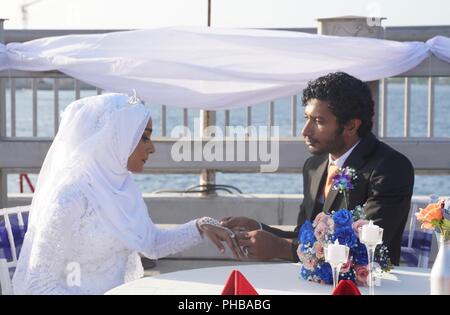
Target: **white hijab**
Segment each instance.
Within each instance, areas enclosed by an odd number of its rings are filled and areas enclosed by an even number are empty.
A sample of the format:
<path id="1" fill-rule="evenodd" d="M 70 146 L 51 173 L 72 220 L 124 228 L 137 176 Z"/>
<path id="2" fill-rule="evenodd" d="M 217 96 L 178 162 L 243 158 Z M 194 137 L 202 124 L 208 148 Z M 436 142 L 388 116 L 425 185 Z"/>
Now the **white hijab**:
<path id="1" fill-rule="evenodd" d="M 75 183 L 88 199 L 88 203 L 93 207 L 106 228 L 131 249 L 141 251 L 149 244 L 150 228 L 148 212 L 141 193 L 127 168 L 127 160 L 138 144 L 150 117 L 150 110 L 142 103 L 129 103 L 130 98 L 124 94 L 106 94 L 97 96 L 89 97 L 71 103 L 64 111 L 59 130 L 44 161 L 38 180 L 30 211 L 29 230 L 33 230 L 41 224 L 47 217 L 46 210 L 68 183 Z"/>

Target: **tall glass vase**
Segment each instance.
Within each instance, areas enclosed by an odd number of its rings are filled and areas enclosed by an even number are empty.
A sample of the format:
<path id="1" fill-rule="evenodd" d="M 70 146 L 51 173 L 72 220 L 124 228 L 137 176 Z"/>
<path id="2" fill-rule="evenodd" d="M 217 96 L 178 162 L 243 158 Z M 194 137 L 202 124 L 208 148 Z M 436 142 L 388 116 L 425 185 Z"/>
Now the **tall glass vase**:
<path id="1" fill-rule="evenodd" d="M 447 235 L 446 239 L 443 234 L 437 234 L 439 242 L 439 250 L 435 260 L 432 267 L 430 277 L 430 287 L 432 295 L 450 295 L 450 240 Z"/>

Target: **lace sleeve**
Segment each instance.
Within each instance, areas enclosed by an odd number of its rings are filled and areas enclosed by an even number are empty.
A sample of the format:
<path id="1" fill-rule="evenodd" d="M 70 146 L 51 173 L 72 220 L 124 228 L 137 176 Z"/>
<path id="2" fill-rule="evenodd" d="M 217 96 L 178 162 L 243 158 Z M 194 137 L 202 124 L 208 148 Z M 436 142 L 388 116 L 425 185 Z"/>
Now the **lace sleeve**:
<path id="1" fill-rule="evenodd" d="M 196 226 L 196 219 L 171 229 L 163 229 L 156 227 L 150 219 L 151 242 L 142 254 L 151 259 L 155 259 L 182 251 L 201 242 L 202 241 L 202 237 Z"/>
<path id="2" fill-rule="evenodd" d="M 29 259 L 29 265 L 25 275 L 24 291 L 28 294 L 81 294 L 80 288 L 81 272 L 79 265 L 74 261 L 70 261 L 70 257 L 74 257 L 71 252 L 74 250 L 73 241 L 74 230 L 79 228 L 80 224 L 81 202 L 72 192 L 66 191 L 65 195 L 60 195 L 57 199 L 47 211 L 46 216 L 46 220 L 42 220 L 36 230 Z"/>

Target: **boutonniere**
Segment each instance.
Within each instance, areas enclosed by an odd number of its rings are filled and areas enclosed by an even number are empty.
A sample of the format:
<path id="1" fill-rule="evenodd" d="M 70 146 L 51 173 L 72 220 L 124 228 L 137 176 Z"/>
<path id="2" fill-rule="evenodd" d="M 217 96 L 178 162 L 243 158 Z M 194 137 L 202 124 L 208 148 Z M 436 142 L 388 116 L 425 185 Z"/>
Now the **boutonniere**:
<path id="1" fill-rule="evenodd" d="M 348 194 L 349 190 L 354 188 L 354 182 L 357 178 L 356 172 L 353 168 L 347 167 L 343 167 L 345 168 L 340 168 L 332 178 L 332 185 L 331 189 L 336 190 L 344 195 L 344 199 L 347 209 L 349 208 L 348 203 L 349 205 Z"/>

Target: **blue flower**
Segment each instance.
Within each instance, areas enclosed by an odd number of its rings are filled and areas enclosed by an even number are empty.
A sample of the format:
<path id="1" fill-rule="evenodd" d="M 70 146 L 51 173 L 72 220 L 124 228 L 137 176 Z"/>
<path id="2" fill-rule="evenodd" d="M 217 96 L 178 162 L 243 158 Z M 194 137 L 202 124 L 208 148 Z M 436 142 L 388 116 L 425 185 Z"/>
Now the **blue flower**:
<path id="1" fill-rule="evenodd" d="M 353 258 L 353 262 L 358 265 L 367 265 L 368 263 L 368 259 L 366 246 L 363 244 L 358 240 L 357 240 L 355 245 L 352 249 Z"/>
<path id="2" fill-rule="evenodd" d="M 352 268 L 347 272 L 342 274 L 342 272 L 339 276 L 339 280 L 350 280 L 354 282 L 356 282 L 356 276 L 353 268 Z"/>
<path id="3" fill-rule="evenodd" d="M 301 227 L 300 231 L 299 232 L 299 236 L 300 238 L 300 234 L 304 231 L 308 231 L 307 230 L 313 231 L 314 229 L 312 224 L 311 221 L 307 220 L 306 220 Z"/>
<path id="4" fill-rule="evenodd" d="M 345 245 L 351 248 L 352 247 L 356 244 L 357 239 L 355 234 L 351 226 L 343 226 L 345 227 L 340 227 L 336 228 L 335 232 L 332 238 L 333 242 L 337 239 L 338 240 L 340 244 Z"/>
<path id="5" fill-rule="evenodd" d="M 352 214 L 349 210 L 345 209 L 340 209 L 334 213 L 333 218 L 334 223 L 338 226 L 351 226 L 352 224 L 353 218 Z"/>
<path id="6" fill-rule="evenodd" d="M 302 266 L 301 268 L 300 275 L 303 279 L 308 280 L 309 280 L 312 275 L 313 277 L 313 273 L 312 271 L 307 269 Z"/>
<path id="7" fill-rule="evenodd" d="M 322 280 L 326 283 L 328 284 L 332 284 L 333 283 L 333 279 L 331 266 L 327 263 L 321 263 L 314 271 L 314 273 Z"/>
<path id="8" fill-rule="evenodd" d="M 301 250 L 302 252 L 306 252 L 308 248 L 312 247 L 316 239 L 314 235 L 314 230 L 311 222 L 307 220 L 302 226 L 299 232 L 299 241 L 301 245 Z"/>

